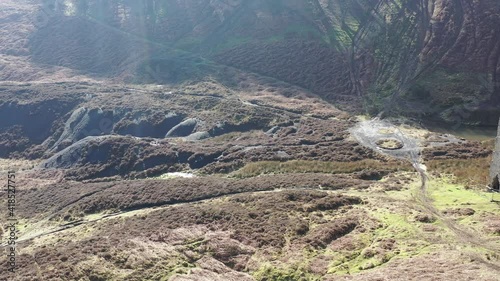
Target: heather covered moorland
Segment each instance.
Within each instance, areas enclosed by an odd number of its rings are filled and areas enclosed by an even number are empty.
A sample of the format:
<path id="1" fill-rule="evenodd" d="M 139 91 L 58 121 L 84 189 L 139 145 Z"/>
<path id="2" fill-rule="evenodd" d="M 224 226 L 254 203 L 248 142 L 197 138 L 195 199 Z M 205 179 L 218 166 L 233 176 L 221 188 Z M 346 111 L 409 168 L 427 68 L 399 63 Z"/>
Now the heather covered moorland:
<path id="1" fill-rule="evenodd" d="M 108 0 L 0 0 L 0 166 L 3 188 L 0 192 L 0 280 L 169 280 L 176 281 L 261 280 L 498 280 L 500 268 L 500 194 L 491 192 L 498 170 L 500 144 L 495 145 L 500 105 L 500 6 L 496 1 L 280 0 Z"/>

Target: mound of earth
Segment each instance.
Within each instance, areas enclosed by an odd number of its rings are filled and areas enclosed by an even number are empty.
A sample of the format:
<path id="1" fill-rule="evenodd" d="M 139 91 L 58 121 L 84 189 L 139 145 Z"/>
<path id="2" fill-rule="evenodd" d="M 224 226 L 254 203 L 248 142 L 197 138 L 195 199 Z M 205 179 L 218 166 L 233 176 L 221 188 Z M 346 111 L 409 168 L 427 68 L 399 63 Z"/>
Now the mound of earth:
<path id="1" fill-rule="evenodd" d="M 396 150 L 400 149 L 404 147 L 404 144 L 400 141 L 396 139 L 382 139 L 380 140 L 379 140 L 375 143 L 381 148 L 391 150 Z"/>
<path id="2" fill-rule="evenodd" d="M 43 169 L 64 169 L 66 178 L 83 180 L 118 176 L 128 178 L 155 176 L 163 173 L 203 168 L 206 173 L 234 171 L 249 162 L 294 160 L 331 161 L 349 162 L 369 158 L 382 160 L 380 156 L 348 139 L 350 134 L 348 128 L 355 123 L 347 115 L 311 96 L 298 92 L 282 101 L 277 91 L 272 98 L 268 95 L 253 96 L 241 91 L 226 89 L 225 95 L 199 94 L 187 89 L 183 91 L 158 88 L 146 91 L 117 85 L 83 84 L 64 83 L 60 84 L 4 85 L 2 95 L 5 100 L 6 114 L 11 113 L 15 118 L 4 119 L 3 129 L 9 138 L 3 142 L 5 156 L 21 156 L 32 159 L 45 158 L 39 167 Z M 43 125 L 29 121 L 28 115 L 44 121 Z M 31 130 L 34 124 L 39 126 L 34 134 Z M 206 84 L 193 84 L 195 89 Z M 53 115 L 41 115 L 46 111 Z M 297 98 L 297 107 L 293 104 Z"/>

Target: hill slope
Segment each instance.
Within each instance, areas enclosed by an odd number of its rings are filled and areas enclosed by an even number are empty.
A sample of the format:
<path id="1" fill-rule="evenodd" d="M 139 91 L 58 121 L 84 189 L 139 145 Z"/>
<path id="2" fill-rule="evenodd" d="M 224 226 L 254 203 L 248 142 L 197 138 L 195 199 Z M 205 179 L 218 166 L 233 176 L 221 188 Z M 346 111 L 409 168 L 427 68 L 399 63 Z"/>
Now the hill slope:
<path id="1" fill-rule="evenodd" d="M 2 20 L 5 43 L 0 50 L 4 63 L 3 80 L 24 81 L 54 78 L 61 79 L 85 75 L 88 79 L 106 76 L 121 81 L 155 83 L 176 83 L 213 76 L 222 81 L 228 77 L 218 69 L 226 65 L 268 76 L 303 87 L 346 109 L 376 113 L 403 114 L 451 123 L 463 122 L 472 124 L 493 125 L 500 115 L 495 105 L 499 102 L 500 41 L 498 37 L 500 22 L 500 9 L 495 1 L 454 1 L 450 0 L 400 1 L 379 0 L 375 1 L 348 0 L 283 1 L 279 0 L 239 1 L 208 1 L 204 0 L 172 1 L 59 1 L 46 0 L 39 8 L 27 1 L 4 3 Z M 40 75 L 39 70 L 49 68 L 51 75 Z M 20 59 L 23 67 L 13 66 Z"/>
<path id="2" fill-rule="evenodd" d="M 493 142 L 462 138 L 429 130 L 422 122 L 439 121 L 451 125 L 471 124 L 488 125 L 498 122 L 499 6 L 495 1 L 415 0 L 249 0 L 4 0 L 0 2 L 0 172 L 5 183 L 16 187 L 14 209 L 11 190 L 0 190 L 1 213 L 0 280 L 167 280 L 172 281 L 267 280 L 497 280 L 500 272 L 500 210 L 485 189 Z M 358 114 L 367 112 L 380 117 L 369 120 Z"/>

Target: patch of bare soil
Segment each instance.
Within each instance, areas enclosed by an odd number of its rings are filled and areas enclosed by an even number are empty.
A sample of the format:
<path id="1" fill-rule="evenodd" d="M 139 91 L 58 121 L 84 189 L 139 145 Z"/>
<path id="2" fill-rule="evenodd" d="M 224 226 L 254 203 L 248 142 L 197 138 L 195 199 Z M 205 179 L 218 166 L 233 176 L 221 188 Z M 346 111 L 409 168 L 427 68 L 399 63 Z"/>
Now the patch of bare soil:
<path id="1" fill-rule="evenodd" d="M 403 148 L 404 144 L 400 141 L 395 139 L 382 139 L 376 142 L 376 144 L 380 147 L 384 149 L 395 150 Z"/>
<path id="2" fill-rule="evenodd" d="M 492 215 L 490 216 L 486 216 L 485 220 L 486 226 L 486 231 L 491 234 L 498 236 L 500 236 L 500 219 L 498 216 Z"/>
<path id="3" fill-rule="evenodd" d="M 443 214 L 454 216 L 471 216 L 475 214 L 475 210 L 471 208 L 455 208 L 451 209 L 448 209 L 442 212 L 445 213 Z"/>

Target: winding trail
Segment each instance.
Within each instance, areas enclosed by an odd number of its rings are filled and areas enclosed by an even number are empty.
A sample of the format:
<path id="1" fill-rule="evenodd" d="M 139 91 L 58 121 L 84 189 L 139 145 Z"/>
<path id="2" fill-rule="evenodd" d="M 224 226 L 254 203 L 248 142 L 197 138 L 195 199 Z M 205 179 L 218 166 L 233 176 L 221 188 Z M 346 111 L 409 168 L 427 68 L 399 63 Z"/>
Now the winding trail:
<path id="1" fill-rule="evenodd" d="M 171 203 L 166 203 L 154 206 L 130 209 L 108 214 L 92 219 L 84 219 L 60 225 L 53 226 L 45 231 L 39 232 L 35 232 L 29 231 L 23 235 L 19 236 L 15 243 L 20 244 L 33 240 L 37 238 L 42 238 L 57 233 L 69 230 L 76 227 L 111 219 L 132 216 L 136 214 L 142 214 L 157 211 L 174 207 L 178 207 L 193 204 L 203 203 L 236 195 L 251 194 L 257 194 L 279 192 L 289 190 L 311 190 L 324 191 L 326 190 L 315 188 L 292 188 L 294 189 L 286 188 L 288 189 L 259 190 L 235 192 L 217 195 L 209 198 L 191 200 L 183 202 Z M 36 224 L 41 227 L 47 226 L 45 224 L 55 215 L 50 215 Z M 6 242 L 1 244 L 0 243 L 0 248 L 5 248 L 9 246 Z"/>
<path id="2" fill-rule="evenodd" d="M 500 249 L 498 245 L 493 245 L 479 235 L 475 234 L 464 228 L 451 219 L 446 217 L 434 206 L 433 201 L 428 194 L 429 175 L 427 173 L 426 167 L 422 164 L 421 151 L 419 140 L 405 134 L 397 127 L 388 121 L 377 118 L 371 120 L 360 122 L 356 127 L 352 128 L 351 132 L 356 139 L 363 145 L 373 150 L 394 158 L 408 160 L 419 174 L 421 179 L 421 185 L 415 196 L 416 201 L 426 212 L 439 219 L 455 236 L 462 245 L 472 246 L 490 250 L 500 253 Z M 82 220 L 62 225 L 56 226 L 43 232 L 37 233 L 28 232 L 17 240 L 17 244 L 65 231 L 83 225 L 94 223 L 105 220 L 129 216 L 136 214 L 147 212 L 151 212 L 182 205 L 205 202 L 228 196 L 239 194 L 250 193 L 254 194 L 259 193 L 278 192 L 283 190 L 278 188 L 277 190 L 255 191 L 251 191 L 238 193 L 224 194 L 206 199 L 202 199 L 186 202 L 160 205 L 135 210 L 125 210 L 117 213 L 109 214 L 93 219 Z M 403 148 L 398 150 L 390 150 L 381 148 L 375 143 L 382 138 L 394 138 L 403 143 Z M 478 253 L 467 251 L 466 253 L 470 258 L 479 262 L 494 270 L 500 270 L 500 265 L 490 262 Z M 3 243 L 0 247 L 7 247 Z"/>
<path id="3" fill-rule="evenodd" d="M 435 207 L 433 201 L 428 195 L 429 175 L 421 157 L 421 148 L 419 144 L 419 140 L 406 135 L 397 127 L 386 120 L 380 120 L 378 117 L 368 121 L 362 121 L 355 127 L 351 131 L 355 138 L 363 145 L 371 149 L 382 153 L 389 156 L 410 161 L 415 169 L 419 173 L 421 180 L 421 185 L 416 194 L 416 200 L 425 211 L 442 221 L 447 228 L 453 233 L 459 242 L 463 244 L 482 248 L 500 253 L 500 247 L 497 245 L 493 245 L 479 235 L 471 232 L 458 224 L 452 219 L 446 217 Z M 381 148 L 375 143 L 382 138 L 394 138 L 400 141 L 404 145 L 402 149 L 394 151 Z M 491 262 L 487 260 L 478 253 L 467 252 L 467 254 L 472 258 L 495 270 L 500 270 L 500 265 Z"/>
<path id="4" fill-rule="evenodd" d="M 428 176 L 425 169 L 416 168 L 417 172 L 420 174 L 422 183 L 417 193 L 416 198 L 417 200 L 426 211 L 434 216 L 444 223 L 445 226 L 452 231 L 456 238 L 463 244 L 482 248 L 493 251 L 500 254 L 500 248 L 496 245 L 492 245 L 486 240 L 481 238 L 481 236 L 470 232 L 459 225 L 453 220 L 442 215 L 442 214 L 434 205 L 428 194 Z M 478 253 L 469 251 L 465 253 L 473 260 L 475 260 L 494 270 L 500 271 L 500 264 L 491 262 L 487 260 L 481 255 Z"/>

